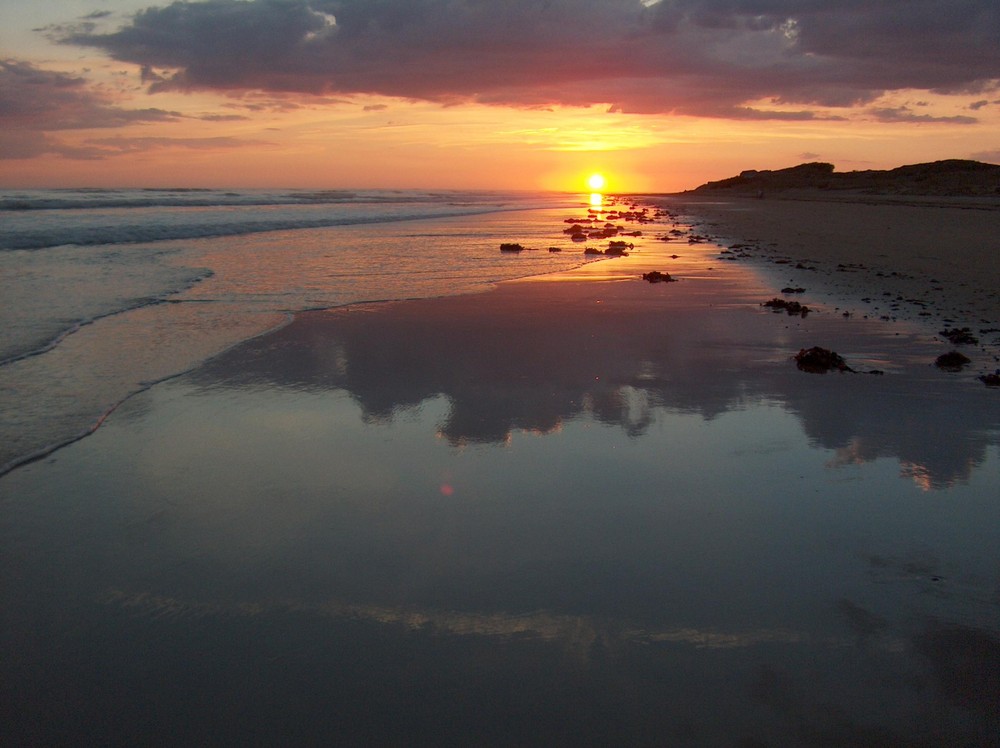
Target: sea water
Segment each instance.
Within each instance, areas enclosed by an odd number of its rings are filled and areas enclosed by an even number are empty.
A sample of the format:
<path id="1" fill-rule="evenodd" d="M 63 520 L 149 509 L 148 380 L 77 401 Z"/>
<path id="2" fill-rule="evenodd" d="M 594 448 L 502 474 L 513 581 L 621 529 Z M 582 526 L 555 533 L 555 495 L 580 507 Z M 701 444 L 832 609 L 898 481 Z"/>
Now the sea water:
<path id="1" fill-rule="evenodd" d="M 176 374 L 235 343 L 284 323 L 293 312 L 356 303 L 471 292 L 501 280 L 569 268 L 586 259 L 579 252 L 550 253 L 547 246 L 569 243 L 552 211 L 580 211 L 582 196 L 486 192 L 153 189 L 131 190 L 11 190 L 0 193 L 0 405 L 4 418 L 0 433 L 0 471 L 91 430 L 113 406 L 148 384 Z M 498 252 L 500 242 L 516 241 L 540 250 L 515 256 Z"/>

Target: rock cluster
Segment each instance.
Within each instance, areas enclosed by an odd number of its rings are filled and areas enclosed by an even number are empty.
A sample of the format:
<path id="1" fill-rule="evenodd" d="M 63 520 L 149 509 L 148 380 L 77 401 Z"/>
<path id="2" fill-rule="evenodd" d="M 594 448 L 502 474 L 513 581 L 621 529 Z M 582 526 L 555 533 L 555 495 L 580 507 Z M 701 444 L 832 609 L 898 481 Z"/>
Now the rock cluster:
<path id="1" fill-rule="evenodd" d="M 788 315 L 806 317 L 810 311 L 808 307 L 796 301 L 790 301 L 778 298 L 774 298 L 769 301 L 763 303 L 762 306 L 770 308 L 775 312 L 785 311 Z"/>

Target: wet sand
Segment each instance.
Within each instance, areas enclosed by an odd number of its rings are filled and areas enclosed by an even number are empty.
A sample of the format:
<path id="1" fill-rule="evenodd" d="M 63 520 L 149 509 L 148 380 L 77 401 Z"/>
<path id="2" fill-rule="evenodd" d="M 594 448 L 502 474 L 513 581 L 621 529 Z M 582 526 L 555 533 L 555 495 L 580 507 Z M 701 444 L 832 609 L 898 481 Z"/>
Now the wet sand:
<path id="1" fill-rule="evenodd" d="M 851 307 L 862 314 L 914 320 L 947 327 L 968 326 L 974 330 L 1000 328 L 1000 201 L 965 198 L 896 198 L 860 195 L 826 199 L 820 194 L 795 199 L 676 196 L 667 202 L 695 222 L 701 230 L 725 243 L 747 245 L 743 251 L 766 263 L 791 263 L 778 268 L 783 279 L 798 286 L 831 291 L 845 302 L 871 300 Z M 1000 355 L 1000 332 L 981 335 L 990 358 Z"/>
<path id="2" fill-rule="evenodd" d="M 771 313 L 759 305 L 776 293 L 768 252 L 733 263 L 709 243 L 657 242 L 658 225 L 632 254 L 555 275 L 505 282 L 483 293 L 314 311 L 126 401 L 93 436 L 0 478 L 3 608 L 4 735 L 13 742 L 68 742 L 82 733 L 113 743 L 264 742 L 469 745 L 681 744 L 686 745 L 996 745 L 1000 628 L 996 564 L 999 392 L 930 364 L 947 345 L 918 325 L 840 314 L 820 298 L 801 295 L 817 311 L 805 317 Z M 812 344 L 837 349 L 860 374 L 809 374 L 796 369 L 793 353 Z M 678 282 L 649 284 L 639 278 L 651 269 L 672 274 Z"/>

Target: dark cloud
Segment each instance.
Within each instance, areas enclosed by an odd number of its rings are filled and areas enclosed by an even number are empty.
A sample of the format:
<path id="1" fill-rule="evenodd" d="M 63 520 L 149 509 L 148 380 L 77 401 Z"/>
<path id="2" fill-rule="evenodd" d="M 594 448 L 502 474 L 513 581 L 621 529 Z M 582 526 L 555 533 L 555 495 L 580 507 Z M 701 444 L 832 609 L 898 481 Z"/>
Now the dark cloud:
<path id="1" fill-rule="evenodd" d="M 7 130 L 35 130 L 54 131 L 59 130 L 120 127 L 134 123 L 172 121 L 181 117 L 177 113 L 153 108 L 129 110 L 113 106 L 101 95 L 88 88 L 85 79 L 58 72 L 41 69 L 27 63 L 9 59 L 0 61 L 0 126 Z"/>
<path id="2" fill-rule="evenodd" d="M 1000 77 L 1000 5 L 994 0 L 701 0 L 543 0 L 208 0 L 155 6 L 136 14 L 129 24 L 112 33 L 68 29 L 61 42 L 101 48 L 116 59 L 167 72 L 148 79 L 151 89 L 201 89 L 338 94 L 370 93 L 449 103 L 470 101 L 519 106 L 608 103 L 618 111 L 687 113 L 729 117 L 809 119 L 811 107 L 842 107 L 870 103 L 886 91 L 908 89 L 962 92 L 995 88 Z M 748 103 L 766 98 L 796 111 L 748 109 Z"/>
<path id="3" fill-rule="evenodd" d="M 89 160 L 102 158 L 105 154 L 101 149 L 89 147 L 79 147 L 66 144 L 42 132 L 26 130 L 0 130 L 0 160 L 30 159 L 42 156 L 51 155 L 77 160 Z"/>
<path id="4" fill-rule="evenodd" d="M 978 119 L 964 115 L 948 116 L 934 116 L 926 114 L 916 114 L 908 107 L 902 106 L 893 108 L 877 108 L 870 110 L 870 114 L 880 122 L 902 122 L 925 123 L 945 123 L 965 125 L 977 123 Z"/>
<path id="5" fill-rule="evenodd" d="M 47 155 L 79 160 L 93 160 L 121 154 L 167 148 L 212 149 L 270 145 L 264 142 L 222 138 L 187 139 L 146 137 L 89 139 L 78 145 L 64 143 L 54 133 L 71 130 L 110 129 L 152 122 L 172 122 L 187 118 L 180 114 L 159 109 L 125 109 L 112 105 L 107 98 L 88 86 L 85 79 L 35 67 L 27 62 L 0 59 L 0 160 L 27 159 Z M 210 121 L 231 121 L 248 119 L 244 114 L 206 114 L 193 118 Z"/>

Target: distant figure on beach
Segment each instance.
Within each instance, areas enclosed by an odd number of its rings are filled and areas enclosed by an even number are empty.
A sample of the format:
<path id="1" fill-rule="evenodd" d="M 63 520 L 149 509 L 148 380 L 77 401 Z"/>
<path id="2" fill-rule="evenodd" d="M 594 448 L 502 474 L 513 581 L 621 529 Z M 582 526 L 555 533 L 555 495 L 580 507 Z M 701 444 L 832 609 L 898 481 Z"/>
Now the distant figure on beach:
<path id="1" fill-rule="evenodd" d="M 761 200 L 764 196 L 764 191 L 761 189 L 759 189 L 756 194 L 756 198 Z"/>

